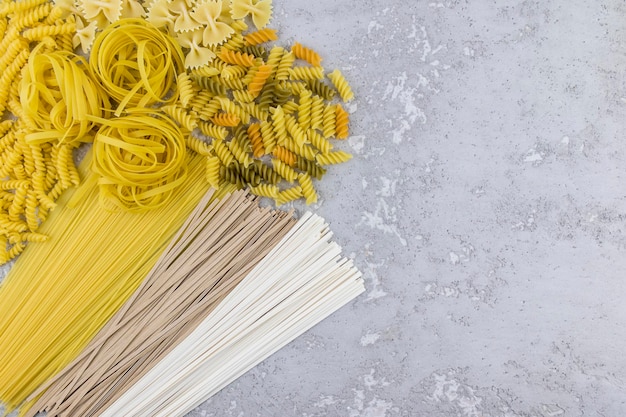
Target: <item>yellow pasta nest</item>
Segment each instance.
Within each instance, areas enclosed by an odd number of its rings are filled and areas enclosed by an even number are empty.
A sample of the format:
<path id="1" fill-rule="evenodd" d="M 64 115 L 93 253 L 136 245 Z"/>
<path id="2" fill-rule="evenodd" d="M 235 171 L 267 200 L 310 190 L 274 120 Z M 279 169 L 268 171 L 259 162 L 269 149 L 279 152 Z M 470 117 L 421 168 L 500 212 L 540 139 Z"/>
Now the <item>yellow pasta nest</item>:
<path id="1" fill-rule="evenodd" d="M 23 116 L 32 124 L 33 131 L 26 135 L 27 142 L 32 144 L 57 141 L 77 146 L 93 128 L 97 124 L 89 116 L 102 117 L 110 107 L 108 98 L 100 85 L 94 82 L 85 59 L 66 51 L 59 51 L 44 53 L 39 48 L 31 54 L 19 87 L 21 104 L 24 112 Z"/>
<path id="2" fill-rule="evenodd" d="M 170 103 L 173 99 L 167 97 L 175 85 L 177 75 L 182 71 L 184 57 L 179 45 L 170 37 L 143 19 L 123 19 L 109 26 L 97 36 L 92 48 L 89 62 L 94 74 L 107 92 L 118 104 L 115 114 L 119 116 L 126 106 L 143 108 L 156 104 Z"/>
<path id="3" fill-rule="evenodd" d="M 94 139 L 93 148 L 92 170 L 99 175 L 100 197 L 106 207 L 119 208 L 129 211 L 137 211 L 156 208 L 165 204 L 178 186 L 182 184 L 186 177 L 186 165 L 187 157 L 184 138 L 180 130 L 168 116 L 154 112 L 143 111 L 102 121 L 102 125 Z"/>

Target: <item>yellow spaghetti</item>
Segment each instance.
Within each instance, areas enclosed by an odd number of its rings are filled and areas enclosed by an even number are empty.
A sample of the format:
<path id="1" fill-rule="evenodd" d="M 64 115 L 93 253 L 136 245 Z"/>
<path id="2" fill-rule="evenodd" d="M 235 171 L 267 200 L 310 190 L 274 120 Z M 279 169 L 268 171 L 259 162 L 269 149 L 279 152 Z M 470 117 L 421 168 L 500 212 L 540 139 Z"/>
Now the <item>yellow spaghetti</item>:
<path id="1" fill-rule="evenodd" d="M 79 169 L 86 179 L 79 189 L 66 192 L 60 199 L 59 206 L 41 227 L 41 232 L 51 236 L 47 243 L 32 243 L 24 252 L 0 286 L 0 400 L 11 409 L 20 405 L 36 388 L 71 362 L 99 330 L 138 287 L 169 241 L 191 212 L 208 188 L 204 179 L 205 161 L 198 156 L 187 159 L 188 177 L 163 207 L 140 213 L 105 210 L 98 201 L 97 175 L 87 173 L 91 157 L 89 153 Z"/>

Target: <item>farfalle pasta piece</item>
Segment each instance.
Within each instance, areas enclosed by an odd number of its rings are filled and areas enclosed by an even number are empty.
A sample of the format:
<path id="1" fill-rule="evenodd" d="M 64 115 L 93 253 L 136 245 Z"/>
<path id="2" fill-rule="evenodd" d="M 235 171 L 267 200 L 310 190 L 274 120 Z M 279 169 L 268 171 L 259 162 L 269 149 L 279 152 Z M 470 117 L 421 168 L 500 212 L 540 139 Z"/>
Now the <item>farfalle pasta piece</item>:
<path id="1" fill-rule="evenodd" d="M 231 0 L 231 14 L 233 19 L 242 19 L 249 15 L 251 17 L 254 24 L 258 29 L 264 28 L 270 21 L 272 13 L 272 0 Z"/>
<path id="2" fill-rule="evenodd" d="M 222 0 L 206 0 L 196 5 L 190 16 L 204 26 L 203 32 L 202 41 L 205 46 L 212 46 L 217 45 L 223 42 L 236 31 L 233 28 L 223 21 L 221 16 L 222 10 Z"/>
<path id="3" fill-rule="evenodd" d="M 191 4 L 186 1 L 188 0 L 171 0 L 168 7 L 174 16 L 175 14 L 174 25 L 174 30 L 177 32 L 186 32 L 198 29 L 202 27 L 202 23 L 195 20 L 191 15 L 190 8 L 191 10 Z"/>
<path id="4" fill-rule="evenodd" d="M 122 0 L 122 5 L 121 18 L 143 18 L 147 16 L 146 11 L 143 6 L 141 1 L 136 0 Z"/>
<path id="5" fill-rule="evenodd" d="M 76 48 L 79 46 L 81 47 L 82 51 L 86 53 L 90 51 L 92 45 L 95 39 L 97 28 L 97 22 L 90 22 L 86 27 L 81 17 L 76 19 L 76 33 L 73 37 L 73 47 Z"/>
<path id="6" fill-rule="evenodd" d="M 202 29 L 197 29 L 197 30 L 184 33 L 178 35 L 177 40 L 182 47 L 189 50 L 185 55 L 185 67 L 191 69 L 201 68 L 204 67 L 216 58 L 215 52 L 206 47 L 202 46 L 202 39 L 203 33 Z"/>
<path id="7" fill-rule="evenodd" d="M 121 18 L 123 7 L 123 0 L 108 0 L 104 1 L 100 0 L 77 0 L 79 9 L 81 10 L 84 17 L 89 21 L 96 21 L 100 15 L 104 16 L 109 23 L 113 23 L 117 21 Z"/>
<path id="8" fill-rule="evenodd" d="M 174 30 L 174 21 L 176 17 L 171 11 L 169 7 L 170 0 L 152 0 L 148 8 L 146 20 L 153 25 L 158 28 L 166 28 L 173 33 Z"/>

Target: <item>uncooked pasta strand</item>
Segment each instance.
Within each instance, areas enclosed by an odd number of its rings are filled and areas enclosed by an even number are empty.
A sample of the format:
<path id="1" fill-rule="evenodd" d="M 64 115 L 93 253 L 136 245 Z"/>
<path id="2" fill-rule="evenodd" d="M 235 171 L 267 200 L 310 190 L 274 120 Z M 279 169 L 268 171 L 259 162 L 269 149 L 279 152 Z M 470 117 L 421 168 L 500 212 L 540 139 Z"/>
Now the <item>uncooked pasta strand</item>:
<path id="1" fill-rule="evenodd" d="M 207 194 L 183 226 L 140 287 L 129 300 L 107 324 L 75 361 L 30 397 L 44 393 L 25 416 L 33 416 L 38 410 L 74 415 L 91 415 L 123 393 L 124 388 L 128 387 L 181 340 L 190 333 L 283 236 L 294 223 L 287 214 L 258 208 L 255 201 L 241 191 L 218 202 L 209 205 L 211 193 Z"/>
<path id="2" fill-rule="evenodd" d="M 329 241 L 331 234 L 321 218 L 307 213 L 276 246 L 187 338 L 104 412 L 102 416 L 132 415 L 137 416 L 181 416 L 234 379 L 363 291 L 363 283 L 359 273 L 347 259 L 341 258 L 339 246 Z"/>
<path id="3" fill-rule="evenodd" d="M 48 242 L 30 244 L 0 286 L 0 358 L 0 399 L 12 409 L 17 406 L 40 385 L 70 362 L 133 292 L 152 267 L 168 242 L 196 205 L 208 187 L 204 181 L 204 161 L 202 157 L 195 157 L 189 160 L 189 175 L 172 200 L 163 208 L 140 214 L 106 211 L 98 203 L 97 182 L 90 181 L 86 170 L 90 157 L 81 164 L 81 176 L 89 179 L 77 190 L 83 203 L 72 205 L 73 192 L 64 193 L 59 200 L 60 209 L 53 211 L 41 228 L 41 233 L 51 236 Z"/>

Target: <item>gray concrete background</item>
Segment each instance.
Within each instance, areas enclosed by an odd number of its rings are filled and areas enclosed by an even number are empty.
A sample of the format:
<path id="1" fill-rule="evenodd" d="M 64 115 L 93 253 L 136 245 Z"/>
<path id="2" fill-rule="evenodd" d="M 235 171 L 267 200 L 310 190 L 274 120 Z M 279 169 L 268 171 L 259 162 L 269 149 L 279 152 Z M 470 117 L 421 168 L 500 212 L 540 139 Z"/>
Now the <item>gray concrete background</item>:
<path id="1" fill-rule="evenodd" d="M 469 417 L 586 416 L 617 417 L 626 415 L 626 278 L 626 144 L 626 4 L 623 0 L 459 1 L 274 1 L 274 23 L 284 43 L 296 40 L 321 52 L 326 68 L 340 67 L 354 86 L 352 137 L 342 146 L 357 156 L 348 164 L 334 168 L 318 186 L 323 201 L 312 209 L 329 220 L 338 240 L 364 273 L 367 293 L 237 380 L 189 416 L 230 416 Z"/>
<path id="2" fill-rule="evenodd" d="M 321 52 L 326 68 L 341 68 L 355 89 L 351 138 L 338 146 L 356 154 L 350 163 L 333 168 L 318 186 L 322 201 L 312 209 L 330 222 L 337 239 L 363 272 L 367 290 L 365 294 L 259 365 L 191 413 L 190 417 L 208 416 L 267 417 L 281 416 L 416 417 L 543 417 L 566 416 L 620 417 L 626 415 L 626 279 L 626 144 L 626 3 L 622 0 L 566 0 L 332 1 L 276 0 L 274 23 L 285 45 L 297 40 Z"/>

